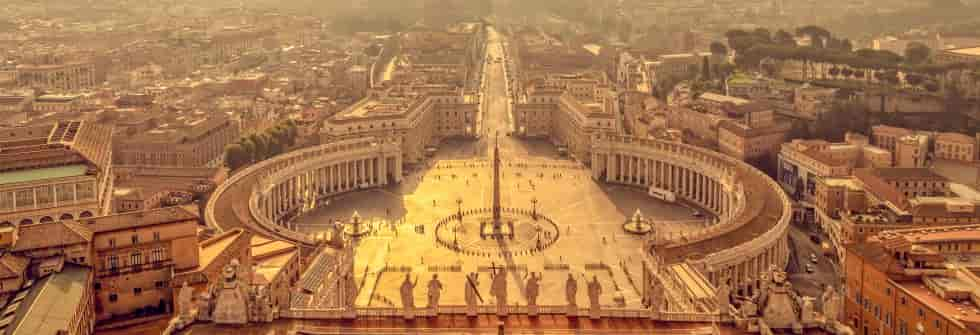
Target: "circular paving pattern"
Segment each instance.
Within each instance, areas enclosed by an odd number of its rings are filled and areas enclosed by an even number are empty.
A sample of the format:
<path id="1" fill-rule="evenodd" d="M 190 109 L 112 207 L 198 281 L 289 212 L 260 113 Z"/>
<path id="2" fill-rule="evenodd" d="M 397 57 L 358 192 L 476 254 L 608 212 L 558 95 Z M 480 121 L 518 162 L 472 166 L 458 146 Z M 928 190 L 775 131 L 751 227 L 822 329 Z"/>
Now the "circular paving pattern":
<path id="1" fill-rule="evenodd" d="M 528 210 L 520 209 L 503 209 L 501 215 L 500 226 L 494 227 L 492 210 L 488 208 L 483 209 L 466 210 L 442 219 L 437 222 L 435 236 L 439 245 L 459 253 L 472 256 L 501 257 L 530 255 L 545 250 L 551 246 L 558 240 L 560 233 L 558 226 L 548 217 Z"/>

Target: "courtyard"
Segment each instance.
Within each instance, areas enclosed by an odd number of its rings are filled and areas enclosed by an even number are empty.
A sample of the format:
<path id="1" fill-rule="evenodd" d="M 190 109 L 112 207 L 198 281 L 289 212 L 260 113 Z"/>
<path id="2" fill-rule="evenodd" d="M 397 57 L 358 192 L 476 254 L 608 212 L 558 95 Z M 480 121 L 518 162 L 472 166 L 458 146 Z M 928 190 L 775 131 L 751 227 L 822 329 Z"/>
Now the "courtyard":
<path id="1" fill-rule="evenodd" d="M 641 189 L 593 181 L 589 170 L 575 161 L 560 157 L 557 152 L 547 152 L 547 144 L 533 142 L 509 143 L 510 156 L 503 155 L 500 175 L 501 207 L 531 211 L 540 216 L 515 225 L 517 234 L 513 239 L 485 240 L 474 234 L 459 232 L 459 249 L 437 242 L 437 223 L 441 221 L 454 225 L 457 213 L 492 208 L 493 179 L 491 160 L 485 157 L 465 155 L 480 142 L 448 142 L 425 166 L 418 167 L 407 175 L 401 184 L 386 188 L 352 192 L 334 198 L 328 203 L 296 219 L 297 231 L 313 234 L 329 230 L 335 221 L 349 221 L 356 211 L 363 222 L 371 227 L 371 232 L 356 242 L 354 268 L 359 286 L 358 306 L 401 307 L 399 289 L 407 274 L 418 287 L 414 291 L 417 306 L 424 306 L 428 282 L 436 273 L 443 286 L 441 305 L 464 305 L 464 288 L 467 273 L 479 273 L 477 284 L 484 304 L 495 304 L 489 293 L 491 270 L 508 269 L 508 304 L 525 305 L 524 284 L 531 272 L 542 275 L 539 305 L 556 306 L 565 305 L 564 284 L 569 273 L 579 281 L 578 303 L 587 303 L 586 283 L 596 277 L 602 286 L 600 301 L 604 306 L 637 308 L 642 306 L 639 289 L 633 284 L 641 282 L 640 273 L 631 273 L 625 269 L 639 269 L 646 237 L 627 233 L 621 225 L 638 210 L 661 232 L 681 232 L 701 229 L 710 218 L 695 216 L 695 209 L 684 204 L 666 202 L 650 197 Z M 550 223 L 556 227 L 543 234 L 532 229 Z M 534 244 L 541 234 L 549 241 L 548 245 Z"/>

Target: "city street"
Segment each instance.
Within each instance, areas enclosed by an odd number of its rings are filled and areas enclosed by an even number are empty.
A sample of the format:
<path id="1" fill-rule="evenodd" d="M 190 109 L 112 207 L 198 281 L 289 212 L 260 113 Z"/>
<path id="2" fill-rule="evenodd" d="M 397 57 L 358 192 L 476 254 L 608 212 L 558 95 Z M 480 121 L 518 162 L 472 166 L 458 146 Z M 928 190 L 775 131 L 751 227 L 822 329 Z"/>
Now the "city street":
<path id="1" fill-rule="evenodd" d="M 790 227 L 788 237 L 790 246 L 793 252 L 787 268 L 790 280 L 801 295 L 819 296 L 823 289 L 824 285 L 830 284 L 836 286 L 840 286 L 840 278 L 839 267 L 833 258 L 825 255 L 819 243 L 815 243 L 811 238 L 811 233 L 819 236 L 821 241 L 827 241 L 827 237 L 819 233 L 815 227 L 795 222 Z M 812 264 L 813 269 L 812 273 L 806 272 L 806 264 Z M 817 262 L 813 263 L 810 256 L 815 254 Z"/>

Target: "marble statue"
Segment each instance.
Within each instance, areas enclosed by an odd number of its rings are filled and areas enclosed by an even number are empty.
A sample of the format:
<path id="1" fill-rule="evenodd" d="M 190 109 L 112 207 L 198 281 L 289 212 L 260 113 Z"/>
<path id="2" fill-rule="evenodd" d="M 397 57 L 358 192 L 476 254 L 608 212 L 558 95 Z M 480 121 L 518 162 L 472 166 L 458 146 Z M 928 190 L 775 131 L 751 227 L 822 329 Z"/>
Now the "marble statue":
<path id="1" fill-rule="evenodd" d="M 590 318 L 597 319 L 600 315 L 600 305 L 599 298 L 602 292 L 602 288 L 595 274 L 592 281 L 588 283 L 588 294 L 590 302 Z"/>
<path id="2" fill-rule="evenodd" d="M 572 273 L 569 273 L 567 278 L 565 287 L 566 299 L 569 307 L 572 308 L 577 307 L 577 281 L 574 277 Z"/>
<path id="3" fill-rule="evenodd" d="M 355 279 L 354 275 L 350 272 L 345 272 L 344 277 L 344 287 L 345 303 L 344 307 L 350 309 L 354 309 L 355 305 L 358 294 L 358 286 Z"/>
<path id="4" fill-rule="evenodd" d="M 193 307 L 193 289 L 189 286 L 188 282 L 184 281 L 178 295 L 177 303 L 180 310 L 179 315 L 184 318 L 192 317 Z"/>
<path id="5" fill-rule="evenodd" d="M 215 300 L 215 308 L 213 314 L 213 322 L 220 324 L 245 324 L 248 320 L 248 297 L 246 284 L 242 283 L 239 277 L 239 260 L 233 259 L 223 270 L 222 275 L 222 279 L 217 290 Z"/>
<path id="6" fill-rule="evenodd" d="M 833 323 L 838 321 L 841 309 L 841 297 L 833 287 L 829 285 L 826 285 L 824 291 L 821 296 L 822 307 L 821 311 L 827 323 Z"/>
<path id="7" fill-rule="evenodd" d="M 528 312 L 529 315 L 537 315 L 538 310 L 537 299 L 539 295 L 540 291 L 540 282 L 542 278 L 542 275 L 531 272 L 528 277 L 525 284 L 525 295 L 527 300 Z"/>
<path id="8" fill-rule="evenodd" d="M 428 308 L 436 311 L 439 305 L 439 301 L 441 296 L 441 292 L 443 289 L 443 285 L 438 278 L 438 274 L 433 274 L 432 279 L 428 283 Z"/>
<path id="9" fill-rule="evenodd" d="M 491 283 L 491 294 L 495 297 L 498 311 L 498 315 L 506 315 L 507 313 L 506 306 L 507 308 L 507 283 L 506 279 L 507 273 L 506 269 L 501 269 L 493 276 Z"/>
<path id="10" fill-rule="evenodd" d="M 721 284 L 716 291 L 717 304 L 718 304 L 717 308 L 722 315 L 726 315 L 729 311 L 729 307 L 731 303 L 731 289 L 728 283 L 728 279 L 722 280 Z"/>
<path id="11" fill-rule="evenodd" d="M 742 302 L 742 303 L 738 311 L 739 313 L 739 317 L 744 318 L 751 318 L 757 316 L 758 312 L 758 307 L 753 300 L 749 299 Z"/>
<path id="12" fill-rule="evenodd" d="M 658 278 L 655 277 L 650 280 L 649 285 L 649 289 L 647 298 L 649 306 L 654 312 L 660 312 L 664 304 L 664 288 L 662 284 Z"/>
<path id="13" fill-rule="evenodd" d="M 402 301 L 403 308 L 407 310 L 415 308 L 414 299 L 414 289 L 416 286 L 417 282 L 412 282 L 410 277 L 410 273 L 406 273 L 405 278 L 400 288 L 400 292 Z"/>
<path id="14" fill-rule="evenodd" d="M 196 301 L 197 309 L 197 321 L 211 321 L 212 319 L 213 306 L 212 301 L 212 296 L 210 292 L 206 291 L 201 293 Z"/>
<path id="15" fill-rule="evenodd" d="M 471 273 L 466 276 L 467 280 L 465 290 L 465 299 L 467 307 L 467 316 L 477 316 L 477 307 L 483 300 L 478 290 L 479 284 L 479 273 Z"/>

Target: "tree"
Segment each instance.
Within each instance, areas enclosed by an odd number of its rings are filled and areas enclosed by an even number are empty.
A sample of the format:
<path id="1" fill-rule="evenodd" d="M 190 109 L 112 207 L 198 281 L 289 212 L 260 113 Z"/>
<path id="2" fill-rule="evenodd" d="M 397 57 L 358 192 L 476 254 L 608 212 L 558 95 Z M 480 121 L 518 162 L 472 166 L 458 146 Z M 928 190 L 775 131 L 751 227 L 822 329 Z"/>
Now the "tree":
<path id="1" fill-rule="evenodd" d="M 922 85 L 925 80 L 925 78 L 921 75 L 913 73 L 910 73 L 905 75 L 905 81 L 909 84 L 913 86 L 917 86 Z"/>
<path id="2" fill-rule="evenodd" d="M 704 80 L 709 80 L 711 79 L 709 58 L 707 56 L 703 56 L 702 58 L 701 75 L 701 79 Z"/>
<path id="3" fill-rule="evenodd" d="M 263 134 L 254 134 L 249 136 L 249 140 L 254 144 L 254 156 L 256 161 L 260 161 L 268 158 L 270 153 L 268 149 L 269 147 L 268 138 Z"/>
<path id="4" fill-rule="evenodd" d="M 731 76 L 735 72 L 735 68 L 732 64 L 728 63 L 722 63 L 717 65 L 717 74 L 723 81 L 727 81 L 727 78 Z"/>
<path id="5" fill-rule="evenodd" d="M 899 80 L 898 76 L 897 71 L 893 70 L 888 70 L 884 71 L 880 71 L 876 72 L 875 77 L 880 81 L 885 82 L 891 84 L 897 84 Z"/>
<path id="6" fill-rule="evenodd" d="M 237 143 L 229 144 L 225 149 L 225 161 L 227 166 L 232 170 L 236 170 L 246 165 L 250 162 L 250 156 L 248 152 L 246 152 L 242 145 Z"/>
<path id="7" fill-rule="evenodd" d="M 755 39 L 756 39 L 756 43 L 760 43 L 771 44 L 772 42 L 772 37 L 770 32 L 768 29 L 760 27 L 755 29 L 752 34 Z"/>
<path id="8" fill-rule="evenodd" d="M 248 162 L 250 163 L 257 160 L 256 155 L 256 144 L 250 137 L 246 137 L 239 140 L 239 144 L 242 148 L 242 149 L 246 154 L 248 158 Z"/>
<path id="9" fill-rule="evenodd" d="M 715 41 L 711 43 L 709 47 L 710 51 L 713 55 L 719 56 L 723 56 L 727 55 L 727 47 L 722 43 L 718 41 Z"/>
<path id="10" fill-rule="evenodd" d="M 813 25 L 804 26 L 796 29 L 796 33 L 799 37 L 805 35 L 810 37 L 811 41 L 811 45 L 821 48 L 825 46 L 822 41 L 831 37 L 831 33 L 827 30 L 821 27 Z"/>
<path id="11" fill-rule="evenodd" d="M 785 31 L 785 30 L 779 29 L 773 36 L 772 40 L 774 44 L 785 46 L 789 46 L 796 47 L 796 42 L 793 36 L 788 32 Z"/>
<path id="12" fill-rule="evenodd" d="M 930 57 L 931 51 L 929 47 L 919 42 L 913 42 L 908 44 L 905 50 L 905 54 L 906 62 L 910 64 L 922 64 Z"/>

